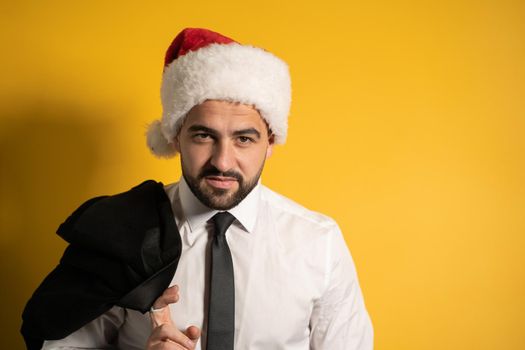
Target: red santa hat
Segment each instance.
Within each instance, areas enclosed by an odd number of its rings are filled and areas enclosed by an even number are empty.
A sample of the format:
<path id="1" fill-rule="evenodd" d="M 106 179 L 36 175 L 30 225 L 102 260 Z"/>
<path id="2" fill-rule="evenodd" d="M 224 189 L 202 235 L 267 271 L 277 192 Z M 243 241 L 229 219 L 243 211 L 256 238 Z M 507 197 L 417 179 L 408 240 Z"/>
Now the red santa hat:
<path id="1" fill-rule="evenodd" d="M 154 121 L 149 127 L 147 133 L 147 143 L 152 153 L 160 157 L 175 157 L 174 139 L 178 132 L 186 115 L 192 107 L 210 99 L 230 101 L 253 105 L 266 121 L 275 137 L 275 143 L 280 144 L 285 143 L 287 132 L 287 121 L 291 100 L 291 88 L 289 71 L 286 63 L 272 54 L 260 48 L 240 44 L 229 38 L 206 29 L 187 28 L 177 35 L 166 52 L 161 91 L 163 111 L 161 120 Z"/>

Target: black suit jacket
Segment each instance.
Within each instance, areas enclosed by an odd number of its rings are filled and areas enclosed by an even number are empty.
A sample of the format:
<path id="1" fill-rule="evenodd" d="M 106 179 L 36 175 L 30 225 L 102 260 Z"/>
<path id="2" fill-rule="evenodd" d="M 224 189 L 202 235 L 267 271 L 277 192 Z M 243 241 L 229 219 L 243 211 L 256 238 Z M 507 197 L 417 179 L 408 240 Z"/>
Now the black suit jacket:
<path id="1" fill-rule="evenodd" d="M 62 339 L 110 309 L 114 305 L 146 312 L 169 285 L 175 272 L 181 253 L 181 241 L 169 200 L 161 183 L 149 180 L 119 195 L 97 197 L 89 200 L 77 209 L 59 228 L 57 233 L 69 243 L 59 264 L 44 280 L 27 303 L 22 316 L 23 322 L 21 331 L 28 349 L 41 349 L 44 340 Z"/>

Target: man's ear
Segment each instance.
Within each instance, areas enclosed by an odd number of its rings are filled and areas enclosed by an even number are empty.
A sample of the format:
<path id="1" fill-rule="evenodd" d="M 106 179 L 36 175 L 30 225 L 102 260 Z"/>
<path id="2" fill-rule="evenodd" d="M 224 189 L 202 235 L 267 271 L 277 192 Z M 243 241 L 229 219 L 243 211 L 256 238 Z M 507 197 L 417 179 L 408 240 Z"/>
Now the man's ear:
<path id="1" fill-rule="evenodd" d="M 180 152 L 180 142 L 179 137 L 180 139 L 180 133 L 178 133 L 173 140 L 173 144 L 176 151 L 180 154 L 181 150 Z"/>
<path id="2" fill-rule="evenodd" d="M 272 155 L 273 151 L 274 140 L 275 138 L 273 134 L 272 133 L 269 137 L 269 144 L 266 151 L 266 159 L 270 157 Z"/>

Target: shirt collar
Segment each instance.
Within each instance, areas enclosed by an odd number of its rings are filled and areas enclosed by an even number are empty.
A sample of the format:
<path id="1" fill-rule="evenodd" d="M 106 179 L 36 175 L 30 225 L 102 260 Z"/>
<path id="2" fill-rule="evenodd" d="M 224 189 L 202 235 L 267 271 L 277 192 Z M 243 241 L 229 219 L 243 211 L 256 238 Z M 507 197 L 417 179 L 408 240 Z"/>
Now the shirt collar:
<path id="1" fill-rule="evenodd" d="M 179 195 L 182 209 L 191 232 L 205 225 L 219 211 L 205 206 L 193 193 L 182 176 L 179 182 Z M 249 233 L 253 231 L 255 224 L 259 205 L 260 187 L 260 180 L 255 188 L 236 206 L 228 211 L 235 217 L 245 231 Z"/>

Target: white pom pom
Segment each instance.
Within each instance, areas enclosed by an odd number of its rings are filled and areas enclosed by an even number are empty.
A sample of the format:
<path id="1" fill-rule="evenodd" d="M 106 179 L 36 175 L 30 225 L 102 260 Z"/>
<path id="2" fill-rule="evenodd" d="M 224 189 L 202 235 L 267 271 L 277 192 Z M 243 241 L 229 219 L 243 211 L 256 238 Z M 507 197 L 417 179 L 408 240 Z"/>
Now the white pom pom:
<path id="1" fill-rule="evenodd" d="M 158 119 L 149 125 L 146 135 L 147 137 L 147 144 L 151 152 L 158 157 L 170 158 L 176 156 L 177 152 L 174 146 L 173 142 L 169 142 L 164 136 L 161 129 L 161 123 Z"/>

